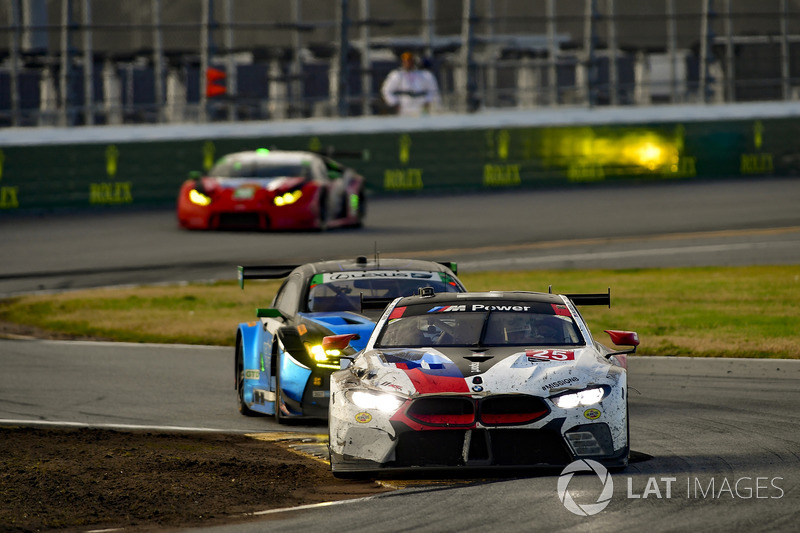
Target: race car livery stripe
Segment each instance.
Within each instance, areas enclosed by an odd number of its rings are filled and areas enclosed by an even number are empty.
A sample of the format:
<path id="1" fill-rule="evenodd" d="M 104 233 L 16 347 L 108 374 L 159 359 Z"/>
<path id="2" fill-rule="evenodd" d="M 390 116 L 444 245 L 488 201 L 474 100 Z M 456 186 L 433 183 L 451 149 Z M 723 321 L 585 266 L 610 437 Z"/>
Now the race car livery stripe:
<path id="1" fill-rule="evenodd" d="M 569 317 L 571 318 L 572 315 L 567 307 L 561 304 L 551 304 L 555 314 L 557 315 Z"/>
<path id="2" fill-rule="evenodd" d="M 394 363 L 395 367 L 405 370 L 409 370 L 419 368 L 438 370 L 445 369 L 445 365 L 441 363 L 428 363 L 424 361 L 421 362 L 409 361 L 407 362 L 399 363 Z"/>
<path id="3" fill-rule="evenodd" d="M 455 306 L 450 305 L 446 306 L 437 306 L 427 311 L 429 313 L 447 312 L 453 310 L 459 310 L 463 311 L 465 306 L 461 305 L 462 306 Z M 455 308 L 453 307 L 457 308 L 459 309 L 453 309 Z"/>
<path id="4" fill-rule="evenodd" d="M 392 312 L 389 317 L 389 320 L 396 319 L 402 317 L 402 316 L 407 308 L 408 307 L 402 306 L 404 307 L 396 307 Z"/>
<path id="5" fill-rule="evenodd" d="M 463 377 L 445 376 L 434 373 L 425 372 L 418 368 L 406 370 L 406 374 L 412 382 L 417 392 L 421 394 L 453 392 L 462 393 L 469 392 L 469 389 Z"/>

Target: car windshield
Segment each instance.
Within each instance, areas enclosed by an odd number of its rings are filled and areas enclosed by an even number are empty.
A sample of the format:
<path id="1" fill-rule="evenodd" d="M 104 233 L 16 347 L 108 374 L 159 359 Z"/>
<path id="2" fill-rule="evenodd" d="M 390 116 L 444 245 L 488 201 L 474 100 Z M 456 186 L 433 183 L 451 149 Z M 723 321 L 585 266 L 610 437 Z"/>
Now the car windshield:
<path id="1" fill-rule="evenodd" d="M 448 346 L 457 347 L 498 346 L 576 346 L 585 343 L 578 327 L 565 305 L 542 302 L 484 302 L 472 302 L 462 305 L 435 306 L 426 304 L 395 308 L 379 336 L 375 347 L 415 347 Z"/>
<path id="2" fill-rule="evenodd" d="M 371 316 L 379 316 L 389 300 L 399 297 L 415 295 L 421 287 L 431 287 L 436 293 L 447 292 L 462 292 L 462 288 L 451 276 L 443 272 L 407 271 L 398 270 L 394 271 L 363 271 L 324 273 L 313 276 L 310 283 L 307 304 L 307 312 L 331 312 L 350 311 Z M 362 298 L 366 300 L 384 299 L 388 301 L 373 311 L 362 310 Z"/>
<path id="3" fill-rule="evenodd" d="M 271 162 L 257 161 L 243 161 L 235 159 L 224 159 L 211 168 L 208 174 L 209 176 L 218 177 L 241 178 L 239 177 L 258 178 L 299 177 L 306 177 L 308 174 L 308 167 L 300 163 Z"/>

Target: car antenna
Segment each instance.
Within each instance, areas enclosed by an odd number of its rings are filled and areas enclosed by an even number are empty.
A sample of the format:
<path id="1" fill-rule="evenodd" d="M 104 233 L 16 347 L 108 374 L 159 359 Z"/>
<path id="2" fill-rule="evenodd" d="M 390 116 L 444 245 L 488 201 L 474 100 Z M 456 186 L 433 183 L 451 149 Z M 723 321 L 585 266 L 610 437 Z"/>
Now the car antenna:
<path id="1" fill-rule="evenodd" d="M 374 241 L 374 252 L 376 267 L 378 268 L 380 267 L 379 260 L 379 253 L 377 247 L 377 241 Z"/>

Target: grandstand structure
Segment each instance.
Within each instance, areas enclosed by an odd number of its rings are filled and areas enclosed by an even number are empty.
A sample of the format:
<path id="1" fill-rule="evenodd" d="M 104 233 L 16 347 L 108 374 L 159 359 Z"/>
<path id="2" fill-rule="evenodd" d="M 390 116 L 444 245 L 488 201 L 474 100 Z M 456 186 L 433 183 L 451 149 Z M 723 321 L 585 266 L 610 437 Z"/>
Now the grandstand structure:
<path id="1" fill-rule="evenodd" d="M 350 0 L 64 0 L 8 0 L 0 5 L 0 124 L 1 128 L 141 124 L 181 124 L 381 115 L 390 113 L 378 94 L 380 85 L 403 51 L 415 51 L 439 81 L 442 99 L 436 114 L 475 113 L 490 110 L 580 108 L 790 101 L 800 100 L 800 1 L 796 0 Z"/>

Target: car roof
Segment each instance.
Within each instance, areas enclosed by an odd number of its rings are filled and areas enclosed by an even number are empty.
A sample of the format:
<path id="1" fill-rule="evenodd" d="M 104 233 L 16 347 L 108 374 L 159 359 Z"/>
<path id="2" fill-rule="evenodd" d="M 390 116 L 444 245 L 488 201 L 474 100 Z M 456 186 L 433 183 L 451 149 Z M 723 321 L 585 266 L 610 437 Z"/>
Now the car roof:
<path id="1" fill-rule="evenodd" d="M 291 151 L 279 150 L 257 149 L 259 150 L 245 151 L 232 153 L 224 155 L 222 160 L 257 161 L 263 161 L 268 160 L 280 164 L 293 163 L 298 164 L 320 157 L 313 153 L 306 151 Z"/>
<path id="2" fill-rule="evenodd" d="M 340 272 L 340 271 L 377 270 L 385 271 L 400 270 L 443 272 L 450 274 L 454 274 L 455 263 L 450 263 L 413 259 L 391 258 L 369 258 L 365 256 L 361 256 L 350 259 L 331 260 L 309 263 L 297 267 L 294 271 L 300 271 L 307 276 L 319 273 Z"/>
<path id="3" fill-rule="evenodd" d="M 491 291 L 487 292 L 441 293 L 430 295 L 416 295 L 403 298 L 397 305 L 402 306 L 420 304 L 451 305 L 460 305 L 476 301 L 484 302 L 489 301 L 501 304 L 507 302 L 528 302 L 562 304 L 564 303 L 561 295 L 556 294 L 527 291 Z"/>

